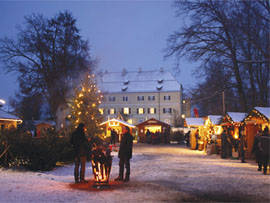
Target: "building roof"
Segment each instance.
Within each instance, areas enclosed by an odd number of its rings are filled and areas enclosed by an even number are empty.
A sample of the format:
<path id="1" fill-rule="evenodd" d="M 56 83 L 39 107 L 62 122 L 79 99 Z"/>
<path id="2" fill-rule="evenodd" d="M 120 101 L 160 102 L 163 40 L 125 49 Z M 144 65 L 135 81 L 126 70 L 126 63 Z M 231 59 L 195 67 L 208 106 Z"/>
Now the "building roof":
<path id="1" fill-rule="evenodd" d="M 238 123 L 243 122 L 244 118 L 245 119 L 247 115 L 247 113 L 237 112 L 227 112 L 228 116 L 230 117 L 233 122 Z"/>
<path id="2" fill-rule="evenodd" d="M 211 121 L 213 125 L 217 125 L 221 122 L 219 121 L 222 121 L 222 115 L 208 115 L 208 117 Z"/>
<path id="3" fill-rule="evenodd" d="M 13 115 L 2 110 L 0 110 L 0 120 L 1 120 L 16 121 L 21 123 L 23 121 L 21 119 Z"/>
<path id="4" fill-rule="evenodd" d="M 169 92 L 180 91 L 180 84 L 173 76 L 170 71 L 161 69 L 160 70 L 144 71 L 140 69 L 137 71 L 126 71 L 124 68 L 122 72 L 103 72 L 97 77 L 98 81 L 98 88 L 105 93 L 122 93 L 127 92 L 131 93 L 142 92 L 158 92 L 156 91 L 165 92 Z"/>
<path id="5" fill-rule="evenodd" d="M 150 118 L 152 119 L 148 119 L 147 121 L 144 121 L 136 125 L 136 126 L 140 126 L 148 124 L 149 125 L 161 125 L 170 127 L 170 125 L 159 120 L 154 118 Z"/>
<path id="6" fill-rule="evenodd" d="M 186 125 L 189 126 L 203 126 L 204 124 L 204 119 L 202 118 L 185 118 Z"/>
<path id="7" fill-rule="evenodd" d="M 253 108 L 262 114 L 269 120 L 270 120 L 270 107 L 255 107 Z"/>

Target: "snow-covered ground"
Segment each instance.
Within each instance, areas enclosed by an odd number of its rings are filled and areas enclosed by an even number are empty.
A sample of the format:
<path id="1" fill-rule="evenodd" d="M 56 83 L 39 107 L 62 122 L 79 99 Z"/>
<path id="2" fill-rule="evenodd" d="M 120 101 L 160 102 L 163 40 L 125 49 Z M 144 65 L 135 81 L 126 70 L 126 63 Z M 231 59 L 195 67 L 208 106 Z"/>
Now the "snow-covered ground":
<path id="1" fill-rule="evenodd" d="M 0 202 L 216 202 L 220 201 L 235 202 L 270 202 L 270 180 L 269 171 L 266 176 L 257 171 L 257 167 L 254 161 L 248 160 L 248 163 L 242 163 L 238 160 L 222 159 L 217 155 L 206 156 L 202 151 L 194 151 L 178 145 L 158 145 L 134 144 L 134 150 L 133 157 L 131 161 L 131 181 L 127 183 L 112 181 L 118 174 L 118 159 L 114 151 L 113 166 L 112 166 L 110 186 L 105 188 L 97 189 L 92 187 L 93 183 L 91 164 L 87 164 L 86 176 L 90 183 L 74 184 L 73 179 L 73 164 L 63 166 L 49 172 L 35 172 L 19 171 L 8 169 L 0 169 Z"/>

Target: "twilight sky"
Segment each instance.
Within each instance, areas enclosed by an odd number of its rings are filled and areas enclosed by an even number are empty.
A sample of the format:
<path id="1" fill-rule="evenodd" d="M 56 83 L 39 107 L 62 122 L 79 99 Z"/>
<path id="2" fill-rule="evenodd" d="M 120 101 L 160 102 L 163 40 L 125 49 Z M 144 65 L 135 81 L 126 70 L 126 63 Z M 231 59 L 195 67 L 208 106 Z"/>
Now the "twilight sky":
<path id="1" fill-rule="evenodd" d="M 77 27 L 79 28 L 84 39 L 88 39 L 91 47 L 91 56 L 99 59 L 98 70 L 120 71 L 124 68 L 128 70 L 136 70 L 140 67 L 144 70 L 149 70 L 158 69 L 162 67 L 169 70 L 176 66 L 174 57 L 164 60 L 163 58 L 165 53 L 163 51 L 166 47 L 166 41 L 168 37 L 175 30 L 181 28 L 181 19 L 175 17 L 175 11 L 172 5 L 172 1 L 150 0 L 142 0 L 138 1 L 132 0 L 125 0 L 113 1 L 108 0 L 94 1 L 90 0 L 78 1 L 6 1 L 0 0 L 0 38 L 5 36 L 16 37 L 17 31 L 15 26 L 24 23 L 24 17 L 33 13 L 40 13 L 49 18 L 61 11 L 67 10 L 72 12 L 73 16 L 77 19 Z M 9 97 L 13 95 L 18 86 L 14 73 L 6 75 L 2 73 L 0 67 L 0 99 L 8 100 Z M 195 65 L 183 60 L 181 65 L 181 73 L 176 77 L 186 90 L 195 85 L 195 78 L 191 75 Z"/>

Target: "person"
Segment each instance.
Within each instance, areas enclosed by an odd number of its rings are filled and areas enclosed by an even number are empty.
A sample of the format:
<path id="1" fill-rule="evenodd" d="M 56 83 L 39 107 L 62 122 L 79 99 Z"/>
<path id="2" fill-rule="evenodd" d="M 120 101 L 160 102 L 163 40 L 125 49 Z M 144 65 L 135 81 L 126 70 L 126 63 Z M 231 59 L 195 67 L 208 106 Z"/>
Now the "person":
<path id="1" fill-rule="evenodd" d="M 85 179 L 85 174 L 86 156 L 90 149 L 87 147 L 90 147 L 87 139 L 85 135 L 86 128 L 85 124 L 81 123 L 80 123 L 75 131 L 72 133 L 70 142 L 73 147 L 74 151 L 74 163 L 75 161 L 74 174 L 75 182 L 77 183 L 81 182 L 82 183 L 88 182 Z M 79 177 L 79 166 L 80 168 L 80 180 Z"/>
<path id="2" fill-rule="evenodd" d="M 133 138 L 131 134 L 130 135 L 130 130 L 128 126 L 124 126 L 123 135 L 121 140 L 118 154 L 119 162 L 119 176 L 114 180 L 117 181 L 121 181 L 128 182 L 130 177 L 130 160 L 132 157 Z M 125 179 L 123 179 L 124 169 L 124 165 L 126 169 L 126 172 Z"/>
<path id="3" fill-rule="evenodd" d="M 150 139 L 151 140 L 150 136 L 151 138 L 151 133 L 149 129 L 147 129 L 145 136 L 146 136 L 147 144 L 150 144 L 151 143 Z"/>
<path id="4" fill-rule="evenodd" d="M 245 158 L 245 152 L 247 148 L 247 145 L 246 136 L 244 132 L 245 131 L 241 131 L 240 138 L 240 155 L 241 163 L 246 163 Z"/>
<path id="5" fill-rule="evenodd" d="M 266 126 L 263 131 L 263 133 L 260 139 L 259 145 L 262 155 L 263 172 L 265 175 L 267 172 L 268 163 L 269 159 L 269 143 L 270 145 L 269 141 L 270 137 L 269 139 L 269 130 L 268 126 Z"/>
<path id="6" fill-rule="evenodd" d="M 197 130 L 195 134 L 196 142 L 196 151 L 198 149 L 199 145 L 199 130 Z"/>
<path id="7" fill-rule="evenodd" d="M 258 171 L 262 171 L 262 155 L 261 151 L 259 147 L 259 143 L 262 133 L 261 129 L 259 130 L 258 130 L 254 139 L 254 145 L 253 143 L 252 153 L 254 153 L 256 158 L 256 161 L 258 165 Z"/>
<path id="8" fill-rule="evenodd" d="M 229 130 L 229 132 L 227 136 L 227 155 L 229 158 L 232 157 L 232 153 L 233 143 L 233 130 Z"/>
<path id="9" fill-rule="evenodd" d="M 190 133 L 192 132 L 189 130 L 185 135 L 186 147 L 189 147 Z"/>
<path id="10" fill-rule="evenodd" d="M 111 132 L 111 144 L 115 145 L 116 132 L 115 129 L 112 129 Z"/>
<path id="11" fill-rule="evenodd" d="M 222 159 L 226 159 L 227 157 L 227 131 L 228 130 L 224 129 L 221 135 L 221 157 Z"/>

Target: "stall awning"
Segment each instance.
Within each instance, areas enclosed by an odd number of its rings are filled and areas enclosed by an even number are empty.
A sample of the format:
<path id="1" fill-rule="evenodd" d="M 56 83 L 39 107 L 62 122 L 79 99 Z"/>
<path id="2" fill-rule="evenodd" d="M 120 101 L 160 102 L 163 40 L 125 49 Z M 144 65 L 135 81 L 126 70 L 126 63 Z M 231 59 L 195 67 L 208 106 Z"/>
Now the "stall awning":
<path id="1" fill-rule="evenodd" d="M 100 125 L 100 126 L 104 125 L 108 123 L 110 124 L 111 123 L 116 123 L 114 122 L 120 123 L 126 126 L 133 128 L 135 128 L 135 126 L 125 121 L 118 119 L 112 118 L 114 119 L 110 119 L 98 125 Z"/>
<path id="2" fill-rule="evenodd" d="M 22 123 L 22 120 L 19 118 L 13 115 L 2 110 L 0 110 L 0 120 L 5 121 L 12 121 L 20 123 L 18 124 Z"/>

